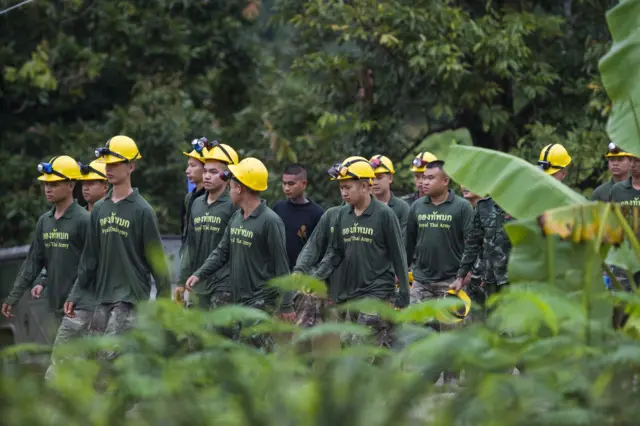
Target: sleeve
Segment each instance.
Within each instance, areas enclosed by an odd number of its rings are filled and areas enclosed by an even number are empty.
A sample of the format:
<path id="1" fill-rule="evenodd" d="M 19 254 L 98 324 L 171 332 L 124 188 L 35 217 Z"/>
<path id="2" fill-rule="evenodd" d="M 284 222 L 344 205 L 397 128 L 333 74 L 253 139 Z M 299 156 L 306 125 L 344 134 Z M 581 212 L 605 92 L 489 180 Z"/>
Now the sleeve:
<path id="1" fill-rule="evenodd" d="M 414 203 L 410 208 L 407 220 L 405 235 L 405 248 L 406 258 L 408 262 L 412 261 L 415 251 L 417 242 L 418 232 L 418 225 L 417 221 L 414 207 L 416 204 Z"/>
<path id="2" fill-rule="evenodd" d="M 384 228 L 385 236 L 389 253 L 398 282 L 399 296 L 395 304 L 399 307 L 406 307 L 409 303 L 408 263 L 405 250 L 403 250 L 403 237 L 401 228 L 397 216 L 391 212 L 387 217 Z"/>
<path id="3" fill-rule="evenodd" d="M 336 220 L 330 224 L 335 228 L 335 231 L 331 233 L 327 250 L 313 275 L 316 278 L 322 280 L 327 280 L 328 278 L 344 259 L 344 243 L 342 237 L 342 233 L 338 230 L 342 214 L 341 212 L 336 219 Z"/>
<path id="4" fill-rule="evenodd" d="M 23 263 L 11 291 L 6 299 L 4 303 L 11 305 L 15 305 L 20 299 L 26 290 L 31 287 L 32 283 L 39 275 L 45 265 L 45 250 L 43 236 L 43 231 L 42 218 L 37 223 L 34 239 L 30 247 L 27 257 Z"/>
<path id="5" fill-rule="evenodd" d="M 170 272 L 166 256 L 164 250 L 155 213 L 150 209 L 145 209 L 143 215 L 143 239 L 145 254 L 145 258 L 151 269 L 155 281 L 157 292 L 157 298 L 170 297 L 171 284 L 170 281 Z"/>
<path id="6" fill-rule="evenodd" d="M 465 277 L 476 261 L 481 252 L 483 244 L 484 229 L 482 223 L 480 215 L 477 210 L 473 220 L 473 226 L 471 230 L 466 236 L 464 249 L 459 269 L 456 277 Z"/>
<path id="7" fill-rule="evenodd" d="M 468 203 L 465 203 L 463 210 L 463 225 L 462 229 L 463 233 L 463 238 L 466 239 L 471 232 L 474 227 L 474 219 L 476 215 L 474 208 Z"/>
<path id="8" fill-rule="evenodd" d="M 398 218 L 400 228 L 403 242 L 404 244 L 406 237 L 407 227 L 410 209 L 408 205 L 407 203 L 407 205 L 403 205 L 404 208 L 402 209 L 401 213 Z M 406 204 L 404 201 L 401 203 Z"/>
<path id="9" fill-rule="evenodd" d="M 181 240 L 184 245 L 185 240 L 187 218 L 186 217 L 188 200 L 190 195 L 189 191 L 185 196 L 181 205 L 180 216 L 181 223 L 180 224 L 180 230 Z"/>
<path id="10" fill-rule="evenodd" d="M 296 264 L 293 269 L 294 272 L 300 272 L 305 274 L 309 274 L 312 267 L 320 261 L 326 250 L 327 244 L 327 228 L 329 228 L 327 215 L 323 215 L 320 219 L 307 242 L 301 251 L 297 259 Z"/>
<path id="11" fill-rule="evenodd" d="M 288 257 L 286 249 L 286 239 L 284 223 L 279 218 L 276 220 L 268 221 L 266 224 L 268 228 L 266 233 L 272 260 L 275 277 L 280 277 L 290 274 Z M 285 313 L 293 312 L 293 292 L 285 292 L 282 296 L 282 300 L 280 312 Z"/>
<path id="12" fill-rule="evenodd" d="M 33 283 L 33 286 L 40 285 L 43 287 L 46 287 L 48 274 L 47 273 L 47 269 L 43 268 L 40 273 L 36 279 Z"/>
<path id="13" fill-rule="evenodd" d="M 100 232 L 99 227 L 99 218 L 100 204 L 96 204 L 91 212 L 90 217 L 87 223 L 84 238 L 84 246 L 78 266 L 77 278 L 69 295 L 67 301 L 72 302 L 76 305 L 82 294 L 82 290 L 89 291 L 94 283 L 96 273 L 99 259 Z"/>
<path id="14" fill-rule="evenodd" d="M 178 286 L 184 286 L 185 282 L 194 271 L 195 266 L 193 256 L 195 252 L 195 233 L 193 229 L 189 229 L 183 246 L 180 258 L 180 269 L 178 281 Z M 190 214 L 186 227 L 190 227 L 193 220 Z"/>
<path id="15" fill-rule="evenodd" d="M 228 262 L 230 250 L 230 232 L 231 224 L 235 215 L 234 215 L 227 226 L 220 242 L 216 248 L 211 253 L 205 261 L 193 275 L 203 280 L 209 279 L 211 277 L 222 267 Z"/>

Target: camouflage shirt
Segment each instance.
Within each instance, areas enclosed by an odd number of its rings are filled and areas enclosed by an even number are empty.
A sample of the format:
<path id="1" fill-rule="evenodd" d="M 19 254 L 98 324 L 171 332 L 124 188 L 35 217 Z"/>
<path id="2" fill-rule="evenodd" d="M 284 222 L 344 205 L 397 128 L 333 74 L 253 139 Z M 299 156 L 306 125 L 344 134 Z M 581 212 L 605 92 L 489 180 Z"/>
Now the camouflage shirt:
<path id="1" fill-rule="evenodd" d="M 469 234 L 465 243 L 465 247 L 457 277 L 465 277 L 480 255 L 484 266 L 484 273 L 483 282 L 488 283 L 494 283 L 502 286 L 508 282 L 507 271 L 508 258 L 511 247 L 510 242 L 504 228 L 504 224 L 514 219 L 493 201 L 490 196 L 479 201 L 476 207 L 473 230 Z"/>

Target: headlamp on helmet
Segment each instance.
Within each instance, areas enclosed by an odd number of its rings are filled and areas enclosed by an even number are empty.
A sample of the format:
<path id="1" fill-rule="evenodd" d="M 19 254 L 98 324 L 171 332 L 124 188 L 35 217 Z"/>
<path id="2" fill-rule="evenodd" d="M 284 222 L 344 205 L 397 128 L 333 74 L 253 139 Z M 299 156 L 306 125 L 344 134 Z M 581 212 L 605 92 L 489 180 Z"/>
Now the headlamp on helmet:
<path id="1" fill-rule="evenodd" d="M 198 139 L 194 139 L 191 143 L 192 146 L 195 151 L 202 155 L 203 155 L 203 149 L 205 148 L 209 149 L 209 142 L 207 138 L 206 137 L 202 137 Z"/>
<path id="2" fill-rule="evenodd" d="M 330 177 L 334 179 L 336 179 L 339 177 L 340 173 L 340 171 L 341 163 L 335 163 L 334 165 L 330 167 L 327 171 Z"/>
<path id="3" fill-rule="evenodd" d="M 220 172 L 219 173 L 219 177 L 222 181 L 226 182 L 230 180 L 233 176 L 231 172 L 229 170 L 225 170 Z"/>
<path id="4" fill-rule="evenodd" d="M 608 150 L 610 154 L 618 154 L 624 150 L 618 146 L 613 142 L 610 142 L 608 145 Z"/>
<path id="5" fill-rule="evenodd" d="M 548 161 L 543 160 L 539 160 L 538 163 L 538 167 L 542 169 L 543 170 L 547 170 L 552 167 L 552 164 Z"/>
<path id="6" fill-rule="evenodd" d="M 421 158 L 414 158 L 414 160 L 412 162 L 413 166 L 418 167 L 416 168 L 424 167 L 428 162 Z"/>
<path id="7" fill-rule="evenodd" d="M 111 150 L 107 147 L 96 148 L 95 153 L 96 157 L 100 158 L 101 157 L 109 155 L 112 156 L 119 158 L 125 161 L 125 162 L 129 162 L 130 160 L 118 153 Z"/>
<path id="8" fill-rule="evenodd" d="M 38 172 L 42 173 L 51 174 L 53 173 L 53 167 L 51 163 L 47 163 L 44 162 L 40 163 L 39 163 L 37 167 Z"/>

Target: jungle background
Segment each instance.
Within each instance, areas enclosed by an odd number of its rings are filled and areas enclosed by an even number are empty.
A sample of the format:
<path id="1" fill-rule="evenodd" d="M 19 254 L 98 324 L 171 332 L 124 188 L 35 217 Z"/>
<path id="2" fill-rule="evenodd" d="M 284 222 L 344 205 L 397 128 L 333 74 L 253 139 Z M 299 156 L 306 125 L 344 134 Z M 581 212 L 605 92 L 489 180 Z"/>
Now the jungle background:
<path id="1" fill-rule="evenodd" d="M 426 148 L 445 159 L 450 140 L 511 153 L 533 162 L 544 145 L 562 141 L 574 158 L 568 184 L 587 195 L 606 177 L 604 155 L 608 138 L 604 130 L 610 106 L 599 79 L 597 61 L 611 46 L 604 13 L 617 2 L 601 0 L 526 1 L 368 0 L 347 1 L 247 0 L 113 1 L 68 0 L 63 2 L 35 1 L 0 16 L 0 201 L 0 247 L 28 243 L 37 217 L 48 207 L 36 182 L 36 164 L 64 152 L 86 163 L 94 158 L 93 151 L 115 134 L 125 134 L 137 140 L 143 156 L 133 182 L 156 209 L 163 233 L 178 233 L 180 206 L 186 190 L 184 152 L 192 139 L 203 136 L 233 145 L 241 155 L 261 158 L 270 169 L 270 186 L 265 196 L 271 203 L 282 197 L 279 181 L 283 167 L 294 160 L 310 168 L 310 196 L 326 208 L 337 203 L 339 194 L 326 180 L 326 167 L 348 156 L 386 154 L 396 163 L 395 193 L 411 193 L 410 161 L 417 152 Z M 16 3 L 0 0 L 3 9 Z"/>

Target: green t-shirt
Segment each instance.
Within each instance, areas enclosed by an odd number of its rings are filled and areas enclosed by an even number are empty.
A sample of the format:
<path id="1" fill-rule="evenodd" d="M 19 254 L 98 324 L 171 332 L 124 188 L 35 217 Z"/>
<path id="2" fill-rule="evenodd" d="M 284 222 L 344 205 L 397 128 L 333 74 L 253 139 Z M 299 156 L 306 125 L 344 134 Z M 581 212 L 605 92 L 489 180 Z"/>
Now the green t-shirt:
<path id="1" fill-rule="evenodd" d="M 46 269 L 45 275 L 46 279 L 41 283 L 46 289 L 47 297 L 51 310 L 59 314 L 63 314 L 63 306 L 71 290 L 77 275 L 78 267 L 85 242 L 89 220 L 89 213 L 74 201 L 59 219 L 55 219 L 55 207 L 40 217 L 36 225 L 35 235 L 28 254 L 18 274 L 13 289 L 4 303 L 15 305 L 37 277 Z M 78 303 L 77 309 L 93 309 L 93 299 L 87 294 Z"/>
<path id="2" fill-rule="evenodd" d="M 470 203 L 449 190 L 449 195 L 445 202 L 438 205 L 433 204 L 430 197 L 424 197 L 415 202 L 411 207 L 407 228 L 407 237 L 406 246 L 407 258 L 411 259 L 416 253 L 416 260 L 413 270 L 414 280 L 423 284 L 443 281 L 455 277 L 458 271 L 463 253 L 466 238 L 473 228 L 474 210 Z"/>
<path id="3" fill-rule="evenodd" d="M 637 207 L 640 206 L 640 190 L 633 189 L 632 181 L 632 176 L 623 181 L 617 183 L 612 186 L 610 196 L 610 201 L 625 205 Z"/>
<path id="4" fill-rule="evenodd" d="M 231 218 L 237 209 L 231 201 L 228 193 L 224 193 L 212 203 L 208 203 L 208 193 L 206 192 L 193 201 L 190 211 L 190 215 L 187 225 L 189 229 L 187 230 L 186 249 L 183 255 L 179 281 L 179 285 L 184 285 L 185 281 L 202 265 L 219 244 L 229 223 Z M 217 290 L 230 290 L 229 273 L 229 267 L 228 263 L 217 271 L 210 279 L 198 282 L 194 287 L 194 292 L 200 294 L 210 294 Z"/>
<path id="5" fill-rule="evenodd" d="M 92 285 L 99 303 L 106 304 L 120 302 L 135 303 L 149 299 L 151 290 L 151 272 L 155 280 L 158 298 L 170 296 L 170 281 L 169 270 L 161 239 L 156 216 L 152 208 L 135 188 L 130 195 L 117 203 L 112 202 L 112 189 L 105 198 L 97 202 L 91 212 L 91 220 L 86 243 L 80 262 L 77 281 L 69 300 L 76 303 L 79 297 L 78 290 L 92 290 Z"/>
<path id="6" fill-rule="evenodd" d="M 370 204 L 360 216 L 356 216 L 352 206 L 348 205 L 341 207 L 334 223 L 334 230 L 329 247 L 314 275 L 320 279 L 325 279 L 333 273 L 331 285 L 337 287 L 331 291 L 340 296 L 337 302 L 366 297 L 372 297 L 388 300 L 395 295 L 395 275 L 398 279 L 399 291 L 396 306 L 403 307 L 409 303 L 409 293 L 407 263 L 403 246 L 403 238 L 398 219 L 390 207 L 372 198 Z M 339 275 L 337 270 L 339 265 Z"/>
<path id="7" fill-rule="evenodd" d="M 267 206 L 264 200 L 245 220 L 243 209 L 237 210 L 232 217 L 218 246 L 194 274 L 202 280 L 207 280 L 228 262 L 230 266 L 230 278 L 235 303 L 251 306 L 264 302 L 269 307 L 276 308 L 279 292 L 277 288 L 266 286 L 267 282 L 274 278 L 290 274 L 289 263 L 286 248 L 286 241 L 284 225 L 280 217 Z M 292 295 L 288 291 L 283 297 L 281 312 L 293 312 Z"/>
<path id="8" fill-rule="evenodd" d="M 591 201 L 598 201 L 609 202 L 610 194 L 612 188 L 614 184 L 613 178 L 598 186 L 593 192 L 591 196 Z"/>
<path id="9" fill-rule="evenodd" d="M 398 197 L 397 197 L 392 193 L 389 201 L 387 204 L 391 209 L 397 217 L 399 222 L 403 237 L 404 237 L 410 209 L 410 205 L 405 201 Z"/>

